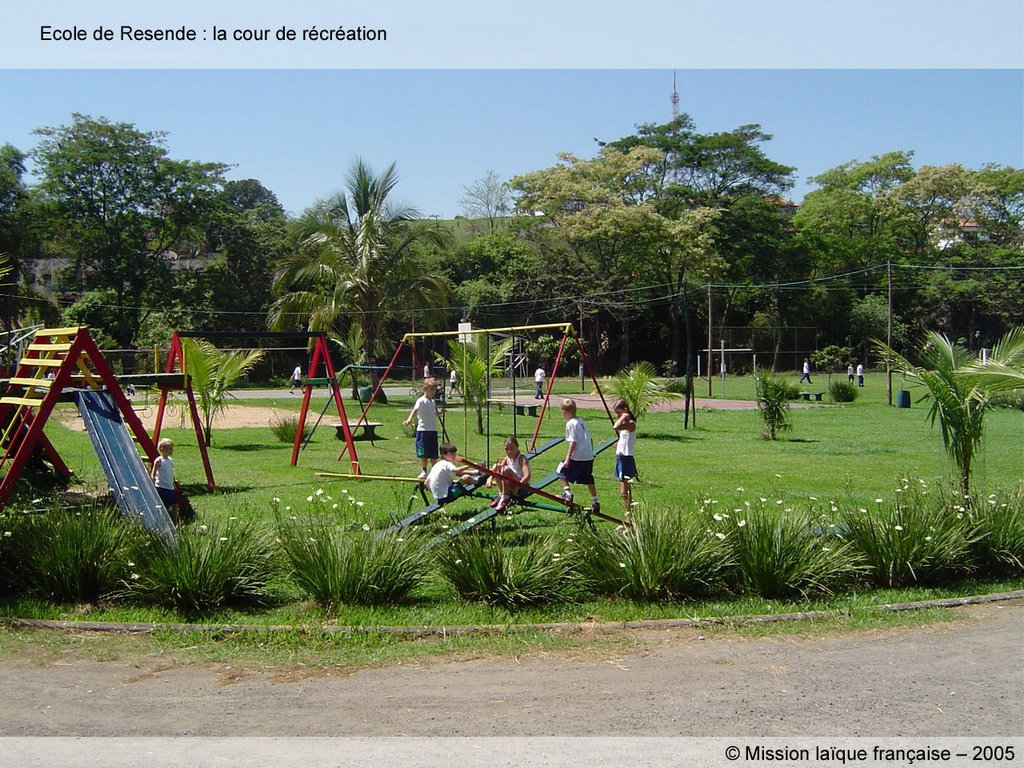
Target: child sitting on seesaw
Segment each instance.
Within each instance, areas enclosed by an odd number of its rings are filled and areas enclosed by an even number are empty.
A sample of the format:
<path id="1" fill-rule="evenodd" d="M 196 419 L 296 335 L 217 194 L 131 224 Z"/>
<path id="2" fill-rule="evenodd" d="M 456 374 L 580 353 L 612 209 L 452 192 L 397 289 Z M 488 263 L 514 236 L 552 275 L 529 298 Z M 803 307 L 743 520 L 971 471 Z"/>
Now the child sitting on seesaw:
<path id="1" fill-rule="evenodd" d="M 479 473 L 471 467 L 459 467 L 454 464 L 457 457 L 457 447 L 450 443 L 445 443 L 439 447 L 440 459 L 434 463 L 424 482 L 433 496 L 439 504 L 447 504 L 462 495 L 462 490 L 461 486 L 470 484 L 479 480 Z"/>
<path id="2" fill-rule="evenodd" d="M 531 475 L 531 471 L 528 458 L 519 449 L 518 440 L 513 436 L 509 436 L 504 442 L 505 456 L 494 464 L 491 469 L 494 474 L 488 478 L 488 485 L 492 484 L 496 486 L 498 493 L 491 506 L 496 508 L 499 512 L 503 511 L 513 499 L 526 496 L 529 492 L 523 485 L 528 484 Z"/>

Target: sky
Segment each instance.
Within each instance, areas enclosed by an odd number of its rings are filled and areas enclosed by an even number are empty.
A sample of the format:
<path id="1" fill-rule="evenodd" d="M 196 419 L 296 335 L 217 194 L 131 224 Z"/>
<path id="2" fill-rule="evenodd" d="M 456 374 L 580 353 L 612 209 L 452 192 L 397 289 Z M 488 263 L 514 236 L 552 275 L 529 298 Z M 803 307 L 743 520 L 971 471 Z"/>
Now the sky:
<path id="1" fill-rule="evenodd" d="M 598 143 L 631 134 L 638 123 L 669 121 L 674 74 L 682 112 L 690 114 L 700 132 L 724 131 L 755 122 L 774 138 L 762 147 L 769 158 L 796 168 L 790 198 L 799 202 L 812 187 L 807 178 L 840 164 L 895 150 L 913 151 L 916 166 L 956 163 L 975 169 L 988 162 L 1024 168 L 1024 3 L 980 0 L 970 4 L 916 0 L 755 3 L 751 0 L 634 0 L 628 7 L 600 0 L 551 4 L 528 0 L 482 14 L 484 4 L 450 0 L 427 4 L 393 0 L 357 15 L 343 3 L 308 1 L 204 4 L 190 0 L 169 4 L 99 0 L 91 5 L 61 1 L 16 5 L 0 32 L 0 141 L 28 151 L 38 142 L 33 129 L 67 124 L 74 112 L 132 123 L 142 130 L 166 132 L 166 148 L 178 159 L 229 163 L 229 178 L 258 178 L 294 214 L 341 189 L 352 159 L 362 157 L 377 171 L 394 161 L 401 179 L 395 197 L 429 217 L 459 215 L 464 188 L 493 170 L 503 179 L 554 165 L 560 151 L 593 157 Z M 185 27 L 210 37 L 213 26 L 300 30 L 341 18 L 390 31 L 389 43 L 358 46 L 334 43 L 215 43 L 57 42 L 41 40 L 40 26 L 77 27 L 90 37 L 98 27 Z M 935 45 L 939 35 L 956 44 Z"/>

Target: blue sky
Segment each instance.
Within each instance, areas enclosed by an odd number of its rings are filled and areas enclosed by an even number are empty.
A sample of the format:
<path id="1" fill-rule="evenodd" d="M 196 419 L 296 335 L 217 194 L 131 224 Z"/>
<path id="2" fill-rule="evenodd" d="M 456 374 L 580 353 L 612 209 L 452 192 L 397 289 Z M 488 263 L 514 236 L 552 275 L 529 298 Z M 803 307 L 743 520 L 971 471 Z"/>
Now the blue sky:
<path id="1" fill-rule="evenodd" d="M 706 133 L 758 122 L 775 139 L 764 148 L 770 158 L 797 168 L 792 198 L 799 201 L 810 188 L 807 178 L 839 164 L 894 150 L 914 150 L 917 165 L 957 162 L 974 169 L 987 162 L 1024 167 L 1024 4 L 1017 0 L 675 0 L 523 0 L 502 4 L 465 0 L 383 0 L 371 6 L 334 0 L 177 0 L 173 3 L 144 0 L 42 0 L 8 7 L 0 31 L 0 140 L 28 151 L 35 143 L 34 128 L 66 124 L 74 111 L 167 132 L 167 146 L 175 158 L 229 162 L 232 178 L 258 178 L 294 213 L 339 189 L 352 159 L 360 155 L 377 169 L 396 161 L 401 179 L 397 197 L 426 215 L 455 216 L 464 187 L 493 169 L 503 178 L 553 165 L 560 151 L 592 156 L 596 139 L 613 140 L 633 132 L 637 123 L 669 120 L 673 70 L 677 73 L 680 107 Z M 211 28 L 324 28 L 339 25 L 387 28 L 388 42 L 370 45 L 312 42 L 212 43 Z M 121 25 L 196 29 L 200 40 L 180 43 L 95 42 L 91 33 L 98 27 L 119 29 Z M 87 41 L 60 43 L 41 41 L 42 25 L 86 30 Z"/>
<path id="2" fill-rule="evenodd" d="M 396 196 L 426 215 L 449 217 L 459 213 L 463 188 L 492 169 L 504 178 L 552 165 L 563 150 L 590 157 L 596 150 L 595 138 L 610 141 L 633 132 L 637 123 L 669 120 L 673 70 L 575 70 L 0 70 L 0 87 L 6 107 L 0 115 L 0 140 L 26 150 L 35 144 L 34 128 L 68 123 L 72 111 L 135 123 L 140 129 L 167 131 L 167 146 L 175 158 L 232 163 L 231 178 L 257 178 L 275 192 L 288 211 L 296 212 L 339 189 L 352 158 L 362 156 L 377 170 L 395 160 L 402 180 Z M 745 123 L 759 123 L 775 138 L 764 148 L 770 158 L 797 168 L 793 198 L 799 200 L 810 188 L 805 179 L 839 164 L 894 150 L 914 150 L 917 165 L 957 163 L 976 168 L 987 162 L 1024 167 L 1024 70 L 678 70 L 676 71 L 681 111 L 691 114 L 702 132 L 729 130 Z"/>

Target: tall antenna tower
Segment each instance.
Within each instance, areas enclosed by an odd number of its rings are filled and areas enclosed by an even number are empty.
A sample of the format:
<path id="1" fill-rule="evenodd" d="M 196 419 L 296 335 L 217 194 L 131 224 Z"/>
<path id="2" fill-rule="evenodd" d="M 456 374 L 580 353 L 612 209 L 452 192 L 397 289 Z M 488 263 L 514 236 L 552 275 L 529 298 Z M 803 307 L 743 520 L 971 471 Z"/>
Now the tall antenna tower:
<path id="1" fill-rule="evenodd" d="M 679 95 L 676 86 L 676 72 L 673 70 L 673 88 L 671 96 L 671 110 L 672 120 L 675 121 L 679 115 Z"/>

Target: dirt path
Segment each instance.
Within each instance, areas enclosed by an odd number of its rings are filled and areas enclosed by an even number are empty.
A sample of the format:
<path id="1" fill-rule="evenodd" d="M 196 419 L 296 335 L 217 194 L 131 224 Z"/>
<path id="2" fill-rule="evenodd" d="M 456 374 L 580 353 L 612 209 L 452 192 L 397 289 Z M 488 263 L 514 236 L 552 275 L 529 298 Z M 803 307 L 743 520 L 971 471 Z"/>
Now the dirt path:
<path id="1" fill-rule="evenodd" d="M 238 671 L 225 664 L 180 666 L 163 656 L 101 662 L 66 659 L 46 665 L 15 659 L 0 664 L 0 736 L 437 736 L 839 736 L 972 736 L 1018 735 L 1024 732 L 1024 605 L 1004 603 L 957 609 L 958 620 L 908 629 L 843 633 L 815 637 L 777 635 L 754 639 L 728 634 L 705 638 L 695 629 L 645 633 L 635 652 L 608 654 L 546 653 L 515 659 L 488 659 L 307 675 L 291 670 Z"/>

